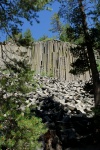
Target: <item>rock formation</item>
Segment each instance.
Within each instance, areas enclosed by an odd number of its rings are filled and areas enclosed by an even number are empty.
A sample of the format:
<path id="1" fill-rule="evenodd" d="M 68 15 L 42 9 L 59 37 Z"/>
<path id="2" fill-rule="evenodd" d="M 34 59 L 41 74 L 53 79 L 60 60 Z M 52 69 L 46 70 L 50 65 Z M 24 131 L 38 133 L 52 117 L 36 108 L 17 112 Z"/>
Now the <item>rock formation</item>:
<path id="1" fill-rule="evenodd" d="M 80 78 L 82 80 L 86 80 L 90 78 L 89 72 L 84 73 L 84 75 L 75 76 L 69 73 L 70 69 L 71 69 L 71 65 L 70 65 L 74 60 L 75 59 L 69 49 L 75 45 L 73 45 L 67 42 L 64 42 L 56 40 L 48 40 L 50 41 L 40 42 L 36 42 L 31 45 L 32 46 L 26 47 L 19 46 L 13 43 L 8 43 L 5 45 L 1 45 L 0 52 L 0 58 L 1 66 L 3 66 L 3 61 L 10 61 L 15 58 L 18 60 L 22 60 L 25 59 L 27 60 L 30 65 L 31 63 L 32 68 L 35 72 L 37 74 L 51 76 L 61 79 L 59 80 L 63 80 L 70 81 L 75 80 Z"/>

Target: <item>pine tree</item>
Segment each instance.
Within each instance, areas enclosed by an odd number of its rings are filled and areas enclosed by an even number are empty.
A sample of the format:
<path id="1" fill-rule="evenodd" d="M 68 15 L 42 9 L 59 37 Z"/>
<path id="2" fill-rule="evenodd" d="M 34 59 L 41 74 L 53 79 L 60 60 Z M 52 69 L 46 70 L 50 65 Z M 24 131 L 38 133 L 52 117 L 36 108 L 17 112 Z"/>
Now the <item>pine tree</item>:
<path id="1" fill-rule="evenodd" d="M 43 134 L 47 131 L 46 128 L 42 122 L 42 120 L 31 113 L 31 106 L 27 105 L 30 103 L 27 99 L 27 94 L 30 92 L 35 90 L 36 82 L 33 78 L 33 70 L 32 72 L 29 65 L 27 65 L 26 61 L 18 61 L 14 59 L 14 64 L 11 64 L 7 63 L 6 66 L 8 69 L 7 68 L 6 72 L 2 71 L 2 75 L 0 77 L 0 88 L 1 86 L 0 93 L 0 148 L 1 150 L 5 147 L 7 149 L 12 150 L 10 149 L 17 150 L 15 149 L 22 150 L 31 150 L 35 149 L 41 145 L 37 142 L 41 134 Z"/>
<path id="2" fill-rule="evenodd" d="M 45 133 L 46 129 L 41 119 L 36 117 L 35 114 L 31 114 L 30 108 L 28 106 L 27 101 L 28 103 L 26 94 L 30 93 L 29 92 L 34 90 L 36 83 L 32 84 L 34 82 L 33 77 L 33 72 L 32 72 L 30 67 L 28 66 L 26 61 L 17 61 L 16 59 L 12 60 L 10 57 L 10 62 L 14 62 L 13 63 L 9 63 L 4 60 L 6 67 L 6 73 L 1 70 L 0 79 L 0 149 L 2 150 L 7 149 L 12 150 L 35 150 L 39 145 L 38 140 L 41 134 Z M 32 0 L 1 0 L 0 3 L 0 31 L 5 32 L 6 32 L 8 36 L 12 35 L 16 43 L 16 41 L 14 36 L 21 32 L 19 29 L 23 24 L 23 18 L 30 22 L 32 25 L 32 20 L 35 19 L 39 23 L 38 19 L 37 12 L 44 9 L 49 1 L 50 0 L 43 0 L 42 2 L 38 0 L 33 2 Z M 16 37 L 20 41 L 22 37 L 22 33 L 20 36 Z M 29 40 L 29 33 L 24 36 Z M 6 49 L 7 51 L 7 46 Z M 5 53 L 6 55 L 6 50 Z"/>
<path id="3" fill-rule="evenodd" d="M 96 8 L 96 4 L 91 3 L 91 1 L 78 0 L 74 0 L 70 1 L 60 0 L 60 1 L 62 4 L 61 11 L 59 13 L 68 20 L 69 20 L 70 24 L 74 30 L 76 37 L 79 37 L 81 34 L 83 37 L 83 42 L 78 46 L 82 46 L 82 49 L 84 46 L 84 52 L 87 57 L 85 57 L 87 58 L 82 60 L 85 61 L 87 60 L 91 70 L 93 82 L 94 88 L 94 94 L 95 106 L 98 107 L 99 107 L 100 103 L 100 84 L 99 73 L 97 67 L 96 61 L 94 53 L 93 44 L 94 44 L 91 38 L 91 36 L 89 32 L 89 23 L 86 21 L 91 18 L 91 23 L 90 26 L 93 22 L 95 26 L 95 22 L 96 21 L 92 20 L 93 16 L 93 12 L 94 12 Z M 91 9 L 92 7 L 92 11 L 91 13 Z M 90 11 L 89 9 L 90 7 Z M 92 17 L 91 15 L 92 13 Z"/>
<path id="4" fill-rule="evenodd" d="M 54 33 L 56 33 L 54 32 L 58 33 L 58 37 L 59 39 L 62 29 L 62 24 L 60 20 L 60 17 L 58 13 L 56 13 L 52 16 L 51 21 L 52 28 L 49 30 Z"/>

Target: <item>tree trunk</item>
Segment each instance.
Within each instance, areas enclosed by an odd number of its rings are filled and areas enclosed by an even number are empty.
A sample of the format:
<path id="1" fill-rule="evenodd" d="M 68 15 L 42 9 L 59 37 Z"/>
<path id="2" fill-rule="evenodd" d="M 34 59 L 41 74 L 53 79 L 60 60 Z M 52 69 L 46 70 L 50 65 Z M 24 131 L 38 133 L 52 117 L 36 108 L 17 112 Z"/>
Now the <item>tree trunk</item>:
<path id="1" fill-rule="evenodd" d="M 95 95 L 95 105 L 96 107 L 100 107 L 100 80 L 97 84 L 96 82 Z"/>
<path id="2" fill-rule="evenodd" d="M 94 53 L 93 48 L 92 46 L 90 37 L 88 32 L 88 28 L 86 20 L 86 15 L 84 9 L 84 7 L 82 3 L 83 0 L 78 0 L 79 4 L 79 6 L 82 16 L 82 24 L 84 33 L 85 41 L 87 49 L 88 56 L 89 58 L 90 66 L 92 74 L 93 83 L 94 91 L 94 95 L 95 107 L 99 107 L 98 106 L 100 107 L 100 86 L 99 71 L 98 73 L 96 62 Z"/>

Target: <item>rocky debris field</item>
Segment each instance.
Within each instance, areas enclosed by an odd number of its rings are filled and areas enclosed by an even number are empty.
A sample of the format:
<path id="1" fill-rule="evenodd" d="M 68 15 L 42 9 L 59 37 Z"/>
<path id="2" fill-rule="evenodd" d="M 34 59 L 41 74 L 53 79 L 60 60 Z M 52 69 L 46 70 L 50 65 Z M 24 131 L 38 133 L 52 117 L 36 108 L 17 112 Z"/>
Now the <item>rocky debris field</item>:
<path id="1" fill-rule="evenodd" d="M 62 81 L 59 80 L 54 78 L 44 77 L 43 77 L 39 75 L 33 77 L 36 80 L 37 86 L 36 90 L 31 92 L 31 93 L 26 94 L 26 105 L 31 108 L 31 112 L 34 116 L 34 114 L 39 117 L 42 118 L 43 123 L 45 123 L 48 128 L 48 132 L 44 135 L 40 137 L 40 141 L 42 142 L 42 146 L 40 150 L 100 150 L 100 145 L 98 146 L 99 141 L 100 143 L 100 127 L 96 127 L 95 125 L 94 118 L 94 114 L 92 110 L 94 106 L 93 96 L 93 92 L 91 88 L 91 84 L 86 83 L 89 86 L 85 86 L 85 81 L 78 80 L 70 82 Z M 10 97 L 10 93 L 6 93 L 3 98 Z M 22 106 L 21 109 L 23 110 L 25 106 Z"/>
<path id="2" fill-rule="evenodd" d="M 98 132 L 96 134 L 96 129 L 94 123 L 92 108 L 94 107 L 93 95 L 91 91 L 86 92 L 84 89 L 85 81 L 81 81 L 79 80 L 71 82 L 62 82 L 57 79 L 45 77 L 37 76 L 35 78 L 37 81 L 37 91 L 33 92 L 28 95 L 28 105 L 34 104 L 36 105 L 35 109 L 34 106 L 31 111 L 37 115 L 37 116 L 41 117 L 43 121 L 47 126 L 49 129 L 47 133 L 42 137 L 44 148 L 41 148 L 41 150 L 70 150 L 78 146 L 77 150 L 86 149 L 90 149 L 92 150 L 94 145 L 94 150 L 100 150 L 97 145 L 97 142 L 100 136 Z M 92 143 L 92 149 L 87 147 L 87 146 Z"/>
<path id="3" fill-rule="evenodd" d="M 57 79 L 45 77 L 37 76 L 35 76 L 35 78 L 37 81 L 37 88 L 36 92 L 33 92 L 29 94 L 29 99 L 28 99 L 30 103 L 28 104 L 37 104 L 37 110 L 43 111 L 42 110 L 42 106 L 45 98 L 45 104 L 49 100 L 50 103 L 52 98 L 52 103 L 56 103 L 55 102 L 63 108 L 63 110 L 67 112 L 67 115 L 71 116 L 78 115 L 82 116 L 87 115 L 85 116 L 92 117 L 93 115 L 92 109 L 94 106 L 94 95 L 89 92 L 90 91 L 86 92 L 84 89 L 84 86 L 86 82 L 84 81 L 79 80 L 75 81 L 69 82 L 64 81 L 62 82 Z M 44 104 L 47 106 L 49 105 Z"/>

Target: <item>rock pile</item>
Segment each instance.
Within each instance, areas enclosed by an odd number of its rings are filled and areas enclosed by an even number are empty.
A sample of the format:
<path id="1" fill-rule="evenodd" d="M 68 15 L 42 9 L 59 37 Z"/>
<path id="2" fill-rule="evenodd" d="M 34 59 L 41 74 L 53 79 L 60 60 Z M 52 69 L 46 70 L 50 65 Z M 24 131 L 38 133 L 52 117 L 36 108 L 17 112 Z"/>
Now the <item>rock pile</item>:
<path id="1" fill-rule="evenodd" d="M 56 102 L 61 106 L 62 106 L 65 111 L 67 111 L 67 115 L 85 115 L 89 117 L 93 116 L 91 108 L 95 106 L 94 105 L 93 98 L 94 100 L 93 94 L 89 94 L 89 92 L 87 93 L 83 88 L 85 84 L 85 80 L 84 82 L 80 80 L 69 82 L 61 82 L 60 80 L 52 78 L 44 77 L 42 77 L 38 75 L 34 78 L 36 79 L 38 84 L 37 83 L 37 88 L 36 92 L 30 93 L 29 99 L 32 104 L 37 104 L 37 109 L 42 111 L 42 107 L 43 101 L 45 98 L 45 103 L 47 103 L 48 99 L 52 99 L 52 102 Z"/>
<path id="2" fill-rule="evenodd" d="M 96 131 L 93 118 L 92 107 L 94 107 L 93 96 L 94 95 L 90 94 L 83 89 L 85 82 L 84 82 L 80 80 L 69 82 L 61 82 L 60 80 L 52 78 L 46 77 L 42 77 L 38 75 L 38 76 L 33 77 L 37 80 L 37 90 L 32 92 L 25 96 L 27 97 L 27 101 L 26 99 L 27 106 L 31 106 L 31 114 L 35 112 L 36 116 L 41 117 L 43 122 L 47 125 L 48 129 L 48 131 L 43 137 L 43 148 L 39 149 L 41 150 L 69 150 L 69 147 L 74 147 L 78 145 L 78 146 L 83 147 L 89 143 L 94 143 L 92 142 L 97 141 L 97 137 L 100 137 L 100 135 L 98 136 L 96 132 L 94 131 Z M 24 107 L 23 105 L 21 109 L 25 108 Z M 76 150 L 80 150 L 80 147 L 79 149 Z M 95 147 L 94 150 L 96 150 Z M 36 107 L 33 106 L 35 105 Z"/>
<path id="3" fill-rule="evenodd" d="M 42 118 L 43 122 L 47 125 L 49 130 L 44 137 L 47 139 L 44 138 L 44 148 L 39 149 L 42 150 L 66 150 L 70 147 L 74 147 L 78 145 L 78 147 L 83 147 L 83 149 L 85 149 L 84 147 L 85 143 L 87 145 L 93 143 L 93 142 L 96 136 L 97 139 L 97 137 L 95 133 L 95 127 L 93 117 L 92 119 L 93 115 L 91 108 L 94 107 L 93 96 L 94 95 L 90 94 L 84 90 L 84 88 L 85 82 L 79 80 L 70 82 L 62 82 L 57 79 L 45 77 L 37 76 L 35 78 L 37 81 L 37 90 L 34 92 L 29 94 L 28 97 L 28 105 L 34 104 L 36 105 L 35 109 L 33 106 L 31 111 L 37 115 L 38 116 Z M 80 148 L 76 149 L 80 150 Z"/>

